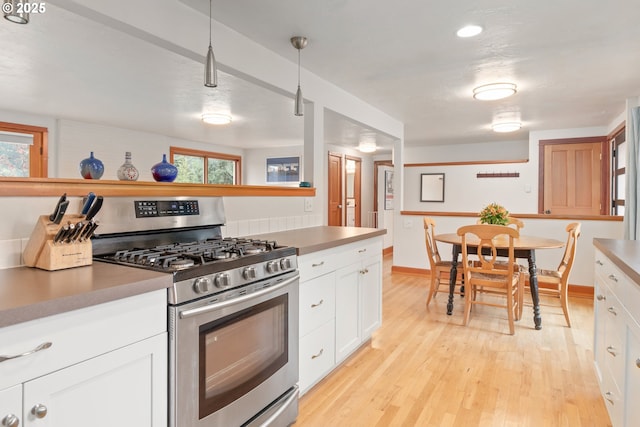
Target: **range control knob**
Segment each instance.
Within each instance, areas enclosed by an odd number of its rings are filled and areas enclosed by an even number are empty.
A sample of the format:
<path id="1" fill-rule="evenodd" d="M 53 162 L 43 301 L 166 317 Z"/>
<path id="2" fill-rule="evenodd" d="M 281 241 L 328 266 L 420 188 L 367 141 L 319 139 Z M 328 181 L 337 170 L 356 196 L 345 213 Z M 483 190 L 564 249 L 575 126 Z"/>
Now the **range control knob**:
<path id="1" fill-rule="evenodd" d="M 243 270 L 242 274 L 243 278 L 247 280 L 255 279 L 256 277 L 256 271 L 254 267 L 247 267 Z"/>
<path id="2" fill-rule="evenodd" d="M 222 273 L 215 276 L 214 281 L 215 286 L 219 288 L 224 288 L 229 286 L 230 284 L 230 278 L 229 274 L 225 273 Z"/>
<path id="3" fill-rule="evenodd" d="M 213 283 L 209 277 L 200 277 L 200 278 L 195 279 L 193 287 L 195 292 L 200 294 L 209 292 Z"/>
<path id="4" fill-rule="evenodd" d="M 277 261 L 269 261 L 266 265 L 266 271 L 270 274 L 272 274 L 278 271 L 278 265 Z"/>
<path id="5" fill-rule="evenodd" d="M 286 270 L 291 268 L 291 260 L 288 258 L 284 258 L 280 260 L 280 267 L 282 270 Z"/>

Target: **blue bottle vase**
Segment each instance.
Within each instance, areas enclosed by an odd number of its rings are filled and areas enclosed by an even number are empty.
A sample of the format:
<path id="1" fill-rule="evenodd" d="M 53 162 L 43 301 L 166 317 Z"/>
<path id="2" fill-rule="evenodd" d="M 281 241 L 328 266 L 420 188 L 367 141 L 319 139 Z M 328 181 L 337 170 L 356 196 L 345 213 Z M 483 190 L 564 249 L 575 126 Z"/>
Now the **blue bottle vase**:
<path id="1" fill-rule="evenodd" d="M 81 176 L 85 179 L 100 179 L 104 172 L 104 166 L 103 162 L 98 159 L 94 157 L 94 153 L 90 151 L 90 157 L 85 159 L 81 161 L 79 165 L 79 169 Z"/>
<path id="2" fill-rule="evenodd" d="M 166 160 L 166 154 L 163 154 L 162 162 L 155 164 L 151 169 L 152 175 L 155 181 L 160 182 L 172 182 L 176 179 L 178 172 L 177 167 Z"/>

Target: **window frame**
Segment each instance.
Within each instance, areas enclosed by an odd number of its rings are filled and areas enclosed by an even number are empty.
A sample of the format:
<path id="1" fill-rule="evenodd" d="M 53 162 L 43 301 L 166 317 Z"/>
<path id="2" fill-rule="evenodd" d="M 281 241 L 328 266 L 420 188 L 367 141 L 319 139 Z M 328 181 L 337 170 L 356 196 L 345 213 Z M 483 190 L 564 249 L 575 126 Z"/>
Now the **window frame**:
<path id="1" fill-rule="evenodd" d="M 29 154 L 29 178 L 48 178 L 48 128 L 43 127 L 6 122 L 0 122 L 0 130 L 10 132 L 29 134 L 33 136 L 33 143 L 30 147 Z"/>
<path id="2" fill-rule="evenodd" d="M 618 212 L 618 207 L 625 207 L 625 198 L 617 199 L 616 196 L 618 192 L 617 185 L 618 181 L 617 178 L 623 176 L 626 180 L 626 164 L 620 165 L 618 163 L 619 156 L 618 155 L 620 145 L 626 141 L 626 127 L 623 125 L 613 131 L 609 138 L 609 150 L 611 154 L 611 180 L 610 189 L 611 193 L 609 206 L 611 210 L 611 215 L 620 215 Z"/>
<path id="3" fill-rule="evenodd" d="M 170 162 L 173 163 L 175 154 L 196 157 L 200 157 L 204 159 L 204 163 L 203 174 L 204 172 L 203 182 L 208 185 L 208 159 L 221 160 L 229 160 L 235 162 L 235 168 L 234 185 L 242 185 L 242 174 L 241 172 L 242 160 L 241 156 L 224 153 L 206 151 L 180 147 L 170 146 Z"/>

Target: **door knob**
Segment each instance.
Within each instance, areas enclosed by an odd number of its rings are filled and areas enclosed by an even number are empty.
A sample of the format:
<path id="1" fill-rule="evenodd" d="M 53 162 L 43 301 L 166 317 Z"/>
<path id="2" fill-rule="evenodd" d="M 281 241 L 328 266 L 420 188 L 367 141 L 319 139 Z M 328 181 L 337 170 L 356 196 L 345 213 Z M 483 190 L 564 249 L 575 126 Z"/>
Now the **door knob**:
<path id="1" fill-rule="evenodd" d="M 342 207 L 342 205 L 340 204 L 337 206 L 340 210 Z"/>

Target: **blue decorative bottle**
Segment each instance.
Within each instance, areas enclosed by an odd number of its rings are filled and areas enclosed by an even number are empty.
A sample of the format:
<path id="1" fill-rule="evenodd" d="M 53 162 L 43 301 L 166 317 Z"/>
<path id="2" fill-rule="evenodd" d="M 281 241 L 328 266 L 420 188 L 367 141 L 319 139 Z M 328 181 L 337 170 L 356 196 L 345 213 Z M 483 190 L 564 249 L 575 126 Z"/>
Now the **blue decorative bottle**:
<path id="1" fill-rule="evenodd" d="M 94 153 L 90 152 L 90 157 L 85 159 L 81 161 L 79 165 L 79 169 L 81 176 L 85 179 L 100 179 L 104 172 L 104 166 L 103 162 L 98 159 L 94 157 Z"/>
<path id="2" fill-rule="evenodd" d="M 176 179 L 178 172 L 177 167 L 166 160 L 166 154 L 163 154 L 162 162 L 155 164 L 151 169 L 152 174 L 155 181 L 160 182 L 172 182 Z"/>

